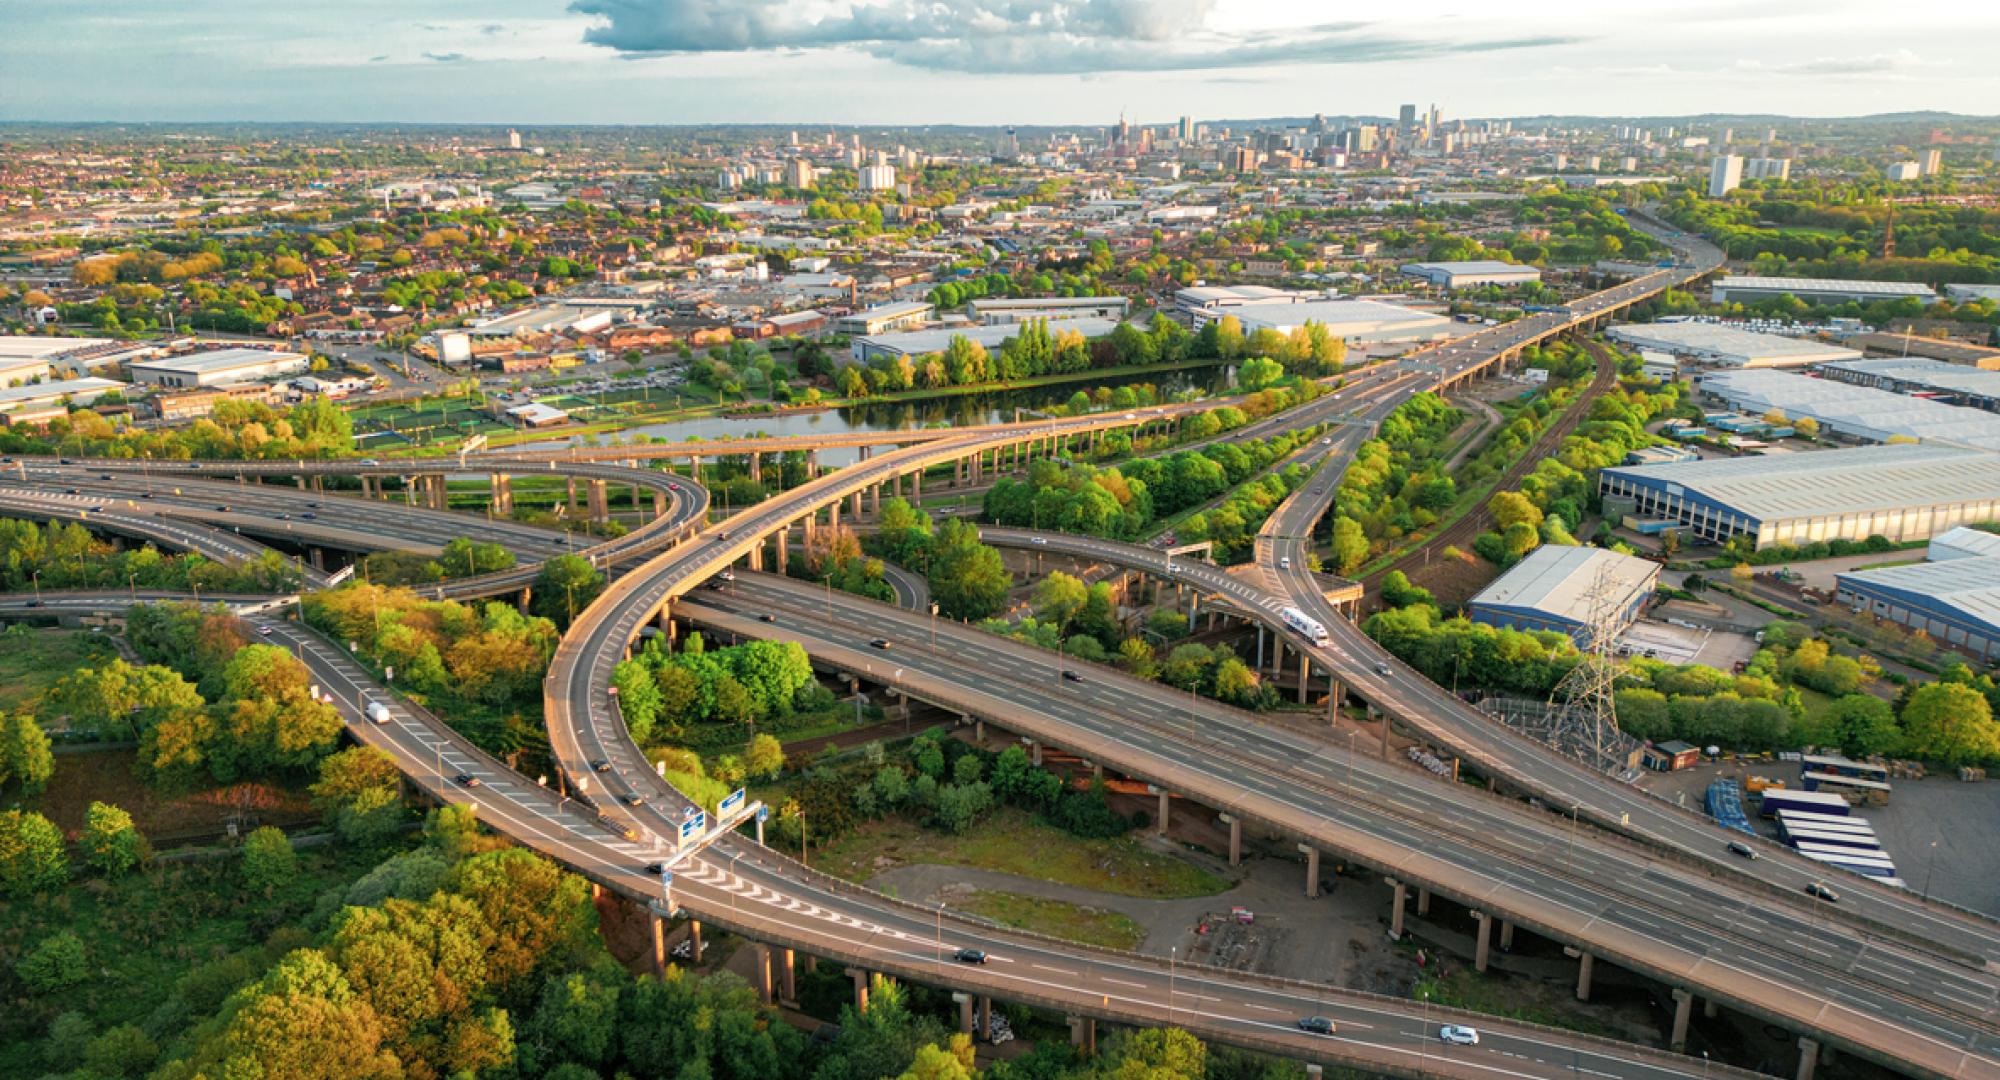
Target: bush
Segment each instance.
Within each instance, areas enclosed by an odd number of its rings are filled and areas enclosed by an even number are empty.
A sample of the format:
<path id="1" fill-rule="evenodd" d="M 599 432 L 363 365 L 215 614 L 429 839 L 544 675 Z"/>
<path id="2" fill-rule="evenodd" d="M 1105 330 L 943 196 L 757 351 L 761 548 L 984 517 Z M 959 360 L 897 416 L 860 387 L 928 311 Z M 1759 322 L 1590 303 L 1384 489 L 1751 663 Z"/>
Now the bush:
<path id="1" fill-rule="evenodd" d="M 252 832 L 244 843 L 241 872 L 246 886 L 267 894 L 290 883 L 297 875 L 297 857 L 290 839 L 279 829 L 266 825 Z"/>
<path id="2" fill-rule="evenodd" d="M 87 976 L 87 958 L 83 941 L 71 931 L 61 931 L 41 941 L 27 952 L 16 964 L 16 974 L 31 991 L 39 995 L 49 995 L 81 984 Z"/>

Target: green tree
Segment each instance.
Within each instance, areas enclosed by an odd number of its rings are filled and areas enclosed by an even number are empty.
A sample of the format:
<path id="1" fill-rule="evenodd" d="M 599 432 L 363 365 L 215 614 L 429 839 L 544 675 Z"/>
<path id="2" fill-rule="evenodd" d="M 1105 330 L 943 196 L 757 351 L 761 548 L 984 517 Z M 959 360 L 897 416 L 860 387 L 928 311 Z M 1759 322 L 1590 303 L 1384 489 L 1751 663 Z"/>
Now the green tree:
<path id="1" fill-rule="evenodd" d="M 146 840 L 136 827 L 129 813 L 115 806 L 93 801 L 86 810 L 85 825 L 80 842 L 86 863 L 108 876 L 120 876 L 147 860 L 150 853 Z"/>
<path id="2" fill-rule="evenodd" d="M 1265 389 L 1282 381 L 1286 375 L 1283 366 L 1276 360 L 1266 357 L 1252 357 L 1241 362 L 1236 371 L 1238 385 L 1243 391 L 1254 392 Z"/>
<path id="3" fill-rule="evenodd" d="M 744 768 L 751 778 L 766 780 L 775 779 L 782 771 L 785 765 L 785 755 L 780 741 L 769 734 L 760 733 L 752 738 L 744 758 Z"/>
<path id="4" fill-rule="evenodd" d="M 30 811 L 10 810 L 0 813 L 0 891 L 17 896 L 55 888 L 66 881 L 69 873 L 68 858 L 61 831 L 44 816 Z"/>
<path id="5" fill-rule="evenodd" d="M 1940 682 L 1919 687 L 1903 707 L 1901 718 L 1907 753 L 1949 765 L 1976 764 L 2000 759 L 2000 725 L 1996 725 L 1986 698 L 1970 686 Z"/>
<path id="6" fill-rule="evenodd" d="M 604 588 L 604 576 L 583 556 L 563 555 L 545 561 L 531 588 L 531 611 L 552 621 L 560 628 L 567 628 L 577 612 L 584 610 Z"/>
<path id="7" fill-rule="evenodd" d="M 1345 516 L 1337 516 L 1334 522 L 1331 546 L 1336 573 L 1351 574 L 1365 562 L 1370 552 L 1370 543 L 1360 523 Z"/>
<path id="8" fill-rule="evenodd" d="M 50 742 L 36 720 L 25 712 L 10 716 L 0 715 L 0 787 L 10 782 L 18 783 L 22 791 L 32 794 L 42 792 L 53 775 L 55 764 Z"/>
<path id="9" fill-rule="evenodd" d="M 1544 517 L 1543 511 L 1521 493 L 1513 491 L 1503 491 L 1494 495 L 1489 502 L 1489 509 L 1503 533 L 1519 522 L 1539 529 Z"/>
<path id="10" fill-rule="evenodd" d="M 981 543 L 976 527 L 967 522 L 952 519 L 938 533 L 936 549 L 928 577 L 933 597 L 938 601 L 941 614 L 951 618 L 978 619 L 988 617 L 1002 609 L 1012 580 L 998 551 Z"/>
<path id="11" fill-rule="evenodd" d="M 1177 1028 L 1155 1028 L 1132 1032 L 1110 1055 L 1116 1063 L 1104 1073 L 1108 1080 L 1201 1080 L 1206 1074 L 1208 1065 L 1205 1046 L 1192 1034 Z"/>
<path id="12" fill-rule="evenodd" d="M 1846 754 L 1859 757 L 1896 752 L 1903 738 L 1892 707 L 1888 702 L 1869 694 L 1851 693 L 1835 701 L 1831 717 L 1831 737 Z"/>
<path id="13" fill-rule="evenodd" d="M 1032 604 L 1037 619 L 1055 625 L 1059 632 L 1066 632 L 1089 598 L 1089 588 L 1079 579 L 1059 570 L 1051 572 L 1034 586 Z"/>
<path id="14" fill-rule="evenodd" d="M 245 886 L 268 896 L 275 890 L 290 884 L 297 874 L 297 857 L 291 841 L 279 828 L 265 825 L 253 831 L 246 840 L 243 849 L 241 871 Z"/>
<path id="15" fill-rule="evenodd" d="M 314 805 L 342 839 L 352 843 L 369 844 L 381 842 L 394 833 L 402 819 L 401 774 L 390 755 L 374 747 L 355 746 L 321 760 L 318 780 L 310 789 Z"/>
<path id="16" fill-rule="evenodd" d="M 622 661 L 613 668 L 611 683 L 617 692 L 619 710 L 634 742 L 642 746 L 649 744 L 664 700 L 650 664 L 636 659 Z"/>
<path id="17" fill-rule="evenodd" d="M 88 976 L 88 959 L 83 941 L 74 932 L 63 930 L 43 939 L 27 951 L 16 964 L 16 973 L 32 992 L 44 997 L 80 985 Z"/>

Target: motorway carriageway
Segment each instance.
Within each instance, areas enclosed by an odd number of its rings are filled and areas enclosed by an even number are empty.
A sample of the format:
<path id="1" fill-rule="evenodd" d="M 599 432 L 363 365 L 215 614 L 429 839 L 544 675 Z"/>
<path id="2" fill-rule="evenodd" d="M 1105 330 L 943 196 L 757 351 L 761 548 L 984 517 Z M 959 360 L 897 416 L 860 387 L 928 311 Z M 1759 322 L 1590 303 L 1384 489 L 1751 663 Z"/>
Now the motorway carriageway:
<path id="1" fill-rule="evenodd" d="M 673 901 L 696 917 L 750 937 L 896 976 L 1131 1024 L 1174 1023 L 1206 1039 L 1297 1059 L 1352 1065 L 1394 1075 L 1470 1078 L 1595 1076 L 1662 1080 L 1706 1075 L 1746 1079 L 1756 1074 L 1615 1041 L 1411 1002 L 1103 950 L 996 929 L 835 881 L 740 837 L 730 837 L 694 857 L 673 881 Z M 319 635 L 295 623 L 253 615 L 261 639 L 293 650 L 340 711 L 356 741 L 389 752 L 416 784 L 441 801 L 473 805 L 486 825 L 641 903 L 660 898 L 660 880 L 642 868 L 665 854 L 658 841 L 634 843 L 609 830 L 581 803 L 522 777 L 378 684 L 349 656 Z M 44 606 L 63 611 L 122 611 L 122 595 L 53 593 Z M 1479 1024 L 1483 1041 L 1478 1047 L 1443 1046 L 1434 1033 L 1446 1023 Z M 1304 1034 L 1294 1023 L 1304 1015 L 1328 1015 L 1339 1027 L 1331 1038 Z M 991 960 L 983 967 L 951 963 L 950 952 L 962 947 L 983 949 Z M 377 726 L 362 719 L 362 704 L 382 700 L 392 712 L 392 723 Z M 25 598 L 4 598 L 0 614 L 31 614 Z M 476 789 L 452 782 L 459 773 L 479 777 Z M 178 598 L 179 594 L 145 593 L 141 600 Z M 260 606 L 255 597 L 230 600 Z"/>
<path id="2" fill-rule="evenodd" d="M 1065 665 L 1085 680 L 1068 683 L 1046 651 L 947 622 L 937 625 L 938 651 L 930 651 L 928 621 L 865 599 L 823 593 L 790 580 L 745 573 L 722 591 L 705 591 L 679 605 L 681 615 L 746 635 L 798 641 L 813 655 L 861 676 L 994 721 L 1214 807 L 1274 824 L 1322 849 L 1352 854 L 1405 882 L 1428 885 L 1463 902 L 1581 945 L 1622 966 L 1667 973 L 1675 986 L 1707 983 L 1754 1015 L 1766 1004 L 1796 1027 L 1800 1009 L 1821 1024 L 1898 1024 L 1908 1052 L 1948 1075 L 1961 1075 L 1950 1052 L 1926 1059 L 1919 1044 L 1930 1039 L 1985 1055 L 2000 1045 L 1994 1025 L 1996 986 L 1985 974 L 1931 967 L 1931 960 L 1881 943 L 1831 937 L 1809 915 L 1731 895 L 1727 889 L 1624 841 L 1579 830 L 1520 804 L 1346 752 L 1310 738 L 1260 724 L 1249 714 L 1077 661 Z M 1821 990 L 1835 1004 L 1815 1015 L 1816 994 L 1788 994 L 1776 979 Z M 866 647 L 873 638 L 893 643 L 887 652 Z"/>

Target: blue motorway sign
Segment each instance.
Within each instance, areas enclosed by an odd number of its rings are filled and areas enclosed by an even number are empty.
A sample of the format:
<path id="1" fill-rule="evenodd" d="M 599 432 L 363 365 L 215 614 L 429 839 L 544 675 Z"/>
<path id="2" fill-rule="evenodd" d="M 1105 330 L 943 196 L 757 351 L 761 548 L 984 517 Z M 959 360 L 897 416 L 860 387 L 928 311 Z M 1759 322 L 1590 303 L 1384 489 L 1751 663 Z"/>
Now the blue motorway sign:
<path id="1" fill-rule="evenodd" d="M 683 821 L 680 826 L 680 841 L 685 843 L 699 836 L 706 824 L 706 815 L 698 813 Z"/>
<path id="2" fill-rule="evenodd" d="M 727 819 L 744 804 L 747 790 L 740 788 L 721 800 L 718 805 L 717 815 L 718 819 Z"/>

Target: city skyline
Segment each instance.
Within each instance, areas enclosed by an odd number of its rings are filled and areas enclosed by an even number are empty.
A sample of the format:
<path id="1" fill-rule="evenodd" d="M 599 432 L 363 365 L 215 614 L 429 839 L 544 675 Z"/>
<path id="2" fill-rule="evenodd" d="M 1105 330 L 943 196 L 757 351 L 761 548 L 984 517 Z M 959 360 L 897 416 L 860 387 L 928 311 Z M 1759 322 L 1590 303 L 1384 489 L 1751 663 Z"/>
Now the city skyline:
<path id="1" fill-rule="evenodd" d="M 1772 114 L 1830 117 L 1905 111 L 2000 112 L 2000 79 L 1978 55 L 2000 15 L 1925 3 L 1901 9 L 1893 26 L 1861 4 L 1768 5 L 1748 14 L 1712 5 L 1621 10 L 1614 19 L 1567 0 L 1518 5 L 1502 20 L 1458 0 L 1427 0 L 1375 17 L 1328 22 L 1326 10 L 1281 0 L 1097 0 L 1076 4 L 805 5 L 676 0 L 499 0 L 471 19 L 440 4 L 350 3 L 335 11 L 279 10 L 232 2 L 199 5 L 173 0 L 136 12 L 93 0 L 27 15 L 18 0 L 0 0 L 0 11 L 24 12 L 0 47 L 0 121 L 288 121 L 560 124 L 581 123 L 1081 124 L 1123 114 L 1137 121 L 1330 113 L 1389 115 L 1400 101 L 1444 102 L 1449 116 Z"/>

